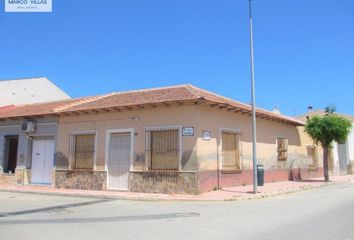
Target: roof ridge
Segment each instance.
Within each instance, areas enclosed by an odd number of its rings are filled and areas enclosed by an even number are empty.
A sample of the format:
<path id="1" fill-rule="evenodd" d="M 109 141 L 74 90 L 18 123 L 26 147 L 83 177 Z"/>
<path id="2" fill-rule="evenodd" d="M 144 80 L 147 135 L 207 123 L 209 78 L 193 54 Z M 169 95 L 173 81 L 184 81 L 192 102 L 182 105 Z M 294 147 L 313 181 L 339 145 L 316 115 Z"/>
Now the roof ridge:
<path id="1" fill-rule="evenodd" d="M 189 84 L 182 84 L 178 85 L 175 85 L 162 87 L 146 88 L 145 88 L 134 90 L 123 91 L 115 92 L 111 93 L 114 95 L 115 94 L 123 94 L 139 92 L 150 91 L 160 90 L 169 89 L 177 88 L 181 87 L 185 87 Z"/>
<path id="2" fill-rule="evenodd" d="M 200 98 L 204 96 L 201 94 L 200 94 L 199 90 L 202 90 L 197 87 L 191 84 L 185 84 L 185 85 L 192 94 L 196 96 L 196 98 Z M 199 91 L 196 91 L 197 90 Z"/>
<path id="3" fill-rule="evenodd" d="M 189 85 L 193 88 L 199 91 L 206 92 L 209 94 L 211 94 L 217 97 L 232 101 L 239 104 L 251 107 L 251 105 L 249 104 L 244 103 L 233 99 L 228 97 L 223 96 L 207 90 L 197 87 L 193 85 Z"/>
<path id="4" fill-rule="evenodd" d="M 77 106 L 83 104 L 91 102 L 98 100 L 114 95 L 114 93 L 110 93 L 106 94 L 97 96 L 92 96 L 81 98 L 81 101 L 79 100 L 80 98 L 76 99 L 79 101 L 75 101 L 69 104 L 65 104 L 65 105 L 54 108 L 53 109 L 54 112 L 59 112 L 69 108 Z M 74 98 L 73 100 L 75 100 Z"/>

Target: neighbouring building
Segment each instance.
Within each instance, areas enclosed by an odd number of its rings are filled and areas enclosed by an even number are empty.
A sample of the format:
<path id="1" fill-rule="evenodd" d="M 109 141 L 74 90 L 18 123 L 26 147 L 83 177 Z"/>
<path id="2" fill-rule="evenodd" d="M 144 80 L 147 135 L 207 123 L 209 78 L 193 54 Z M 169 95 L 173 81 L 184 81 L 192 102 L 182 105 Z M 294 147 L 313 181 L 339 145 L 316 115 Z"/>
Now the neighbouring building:
<path id="1" fill-rule="evenodd" d="M 65 100 L 70 99 L 69 95 L 59 88 L 45 77 L 40 77 L 36 78 L 28 78 L 5 80 L 0 80 L 0 111 L 13 109 L 14 113 L 24 118 L 15 117 L 7 118 L 0 122 L 0 154 L 0 173 L 0 183 L 16 183 L 23 184 L 24 182 L 43 183 L 50 183 L 50 172 L 52 170 L 55 148 L 55 140 L 57 125 L 57 116 L 53 115 L 49 115 L 45 118 L 41 117 L 37 117 L 38 110 L 43 113 L 40 104 L 38 109 L 30 112 L 34 116 L 27 116 L 29 108 L 28 104 Z M 41 174 L 36 180 L 37 173 L 32 180 L 31 173 L 31 163 L 32 152 L 37 152 L 38 148 L 47 149 L 46 156 L 48 163 L 45 167 L 49 169 L 43 175 L 41 171 L 38 167 L 38 160 L 34 164 L 34 170 Z M 54 108 L 58 105 L 64 104 L 61 102 L 55 102 L 48 105 Z M 20 129 L 25 126 L 28 129 Z M 36 108 L 38 105 L 32 105 Z M 32 128 L 37 131 L 31 131 Z"/>
<path id="2" fill-rule="evenodd" d="M 333 149 L 330 149 L 329 158 L 329 169 L 331 174 L 335 175 L 339 175 L 352 174 L 354 169 L 354 116 L 346 114 L 338 113 L 334 113 L 337 115 L 345 118 L 352 121 L 353 126 L 351 131 L 348 137 L 347 141 L 339 143 L 333 143 Z M 306 121 L 306 118 L 317 115 L 318 116 L 323 116 L 326 114 L 324 110 L 320 109 L 312 110 L 307 113 L 297 118 L 302 121 Z"/>
<path id="3" fill-rule="evenodd" d="M 4 80 L 0 80 L 0 108 L 5 106 L 27 104 L 45 102 L 69 99 L 69 95 L 59 88 L 51 81 L 44 77 L 40 77 L 36 78 L 28 78 L 18 79 Z"/>
<path id="4" fill-rule="evenodd" d="M 31 172 L 31 178 L 36 179 L 34 168 L 37 156 L 43 156 L 39 162 L 43 161 L 53 165 L 51 173 L 52 183 L 58 188 L 69 188 L 103 190 L 121 190 L 143 192 L 174 193 L 186 193 L 195 194 L 219 188 L 252 183 L 251 105 L 238 102 L 190 85 L 182 85 L 169 87 L 108 94 L 101 96 L 17 107 L 0 110 L 0 124 L 7 127 L 12 120 L 21 123 L 31 120 L 35 125 L 52 121 L 58 123 L 50 139 L 55 139 L 54 161 L 46 157 L 45 151 L 33 151 L 35 136 L 39 128 L 25 134 L 27 150 L 17 149 L 28 153 L 23 157 L 17 151 L 15 174 L 20 165 L 24 172 Z M 292 180 L 322 175 L 322 166 L 318 159 L 321 154 L 308 136 L 304 134 L 302 121 L 276 113 L 257 108 L 257 142 L 258 162 L 265 165 L 265 182 Z M 16 155 L 14 151 L 10 154 L 8 149 L 16 149 L 16 140 L 12 139 L 13 133 L 4 132 L 0 125 L 0 138 L 11 146 L 1 152 L 8 158 Z M 2 158 L 3 169 L 7 169 L 9 160 Z M 17 179 L 18 182 L 31 183 L 22 179 Z M 36 145 L 51 143 L 45 142 Z"/>
<path id="5" fill-rule="evenodd" d="M 77 99 L 70 99 L 45 103 L 41 103 L 25 105 L 14 106 L 6 108 L 0 108 L 0 184 L 53 184 L 53 174 L 56 152 L 56 146 L 58 122 L 58 116 L 55 111 L 62 110 L 66 106 L 71 107 L 76 104 L 80 104 L 97 98 L 81 98 Z"/>

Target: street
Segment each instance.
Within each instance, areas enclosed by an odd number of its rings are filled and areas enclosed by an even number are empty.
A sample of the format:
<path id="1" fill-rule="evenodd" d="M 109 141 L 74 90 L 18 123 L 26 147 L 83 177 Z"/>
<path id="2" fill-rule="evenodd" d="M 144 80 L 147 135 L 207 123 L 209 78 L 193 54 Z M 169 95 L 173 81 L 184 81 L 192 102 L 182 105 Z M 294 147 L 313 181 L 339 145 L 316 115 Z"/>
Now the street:
<path id="1" fill-rule="evenodd" d="M 354 182 L 330 185 L 321 188 L 268 198 L 251 200 L 215 202 L 162 201 L 150 202 L 61 196 L 6 192 L 0 192 L 0 240 L 21 239 L 51 240 L 62 239 L 160 239 L 258 239 L 329 239 L 354 240 Z"/>

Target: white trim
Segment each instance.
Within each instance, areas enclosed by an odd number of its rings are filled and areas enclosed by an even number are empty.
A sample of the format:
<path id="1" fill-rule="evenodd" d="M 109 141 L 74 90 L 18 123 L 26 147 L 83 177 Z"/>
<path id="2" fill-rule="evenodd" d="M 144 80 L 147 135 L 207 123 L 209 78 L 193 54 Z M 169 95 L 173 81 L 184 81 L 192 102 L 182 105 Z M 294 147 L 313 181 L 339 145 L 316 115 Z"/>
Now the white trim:
<path id="1" fill-rule="evenodd" d="M 182 156 L 183 152 L 182 132 L 182 125 L 161 125 L 163 126 L 158 126 L 146 127 L 145 130 L 145 134 L 147 130 L 148 131 L 155 131 L 174 130 L 178 130 L 179 140 L 179 147 L 178 166 L 178 172 L 181 172 L 182 170 Z M 145 144 L 145 149 L 146 147 L 146 142 Z M 146 149 L 145 150 L 146 152 Z M 146 166 L 146 163 L 145 164 Z"/>
<path id="2" fill-rule="evenodd" d="M 97 155 L 97 147 L 98 139 L 97 135 L 98 131 L 96 130 L 86 130 L 84 131 L 73 131 L 69 133 L 69 152 L 70 156 L 69 157 L 68 170 L 72 170 L 71 166 L 72 160 L 72 153 L 70 152 L 71 150 L 71 146 L 70 146 L 73 140 L 72 139 L 73 136 L 80 135 L 91 134 L 95 134 L 95 139 L 94 154 L 93 171 L 96 171 Z"/>
<path id="3" fill-rule="evenodd" d="M 52 122 L 48 123 L 37 123 L 35 124 L 41 126 L 46 125 L 58 125 L 58 123 L 56 122 Z M 21 124 L 18 124 L 14 125 L 0 125 L 0 128 L 15 127 L 21 127 Z"/>
<path id="4" fill-rule="evenodd" d="M 85 130 L 81 131 L 72 131 L 71 130 L 70 135 L 78 135 L 83 134 L 81 135 L 88 134 L 93 134 L 93 133 L 97 134 L 97 130 Z"/>
<path id="5" fill-rule="evenodd" d="M 53 137 L 53 140 L 55 138 L 55 134 L 47 134 L 43 133 L 45 134 L 38 134 L 40 135 L 32 134 L 28 134 L 28 136 L 32 138 L 41 137 Z"/>
<path id="6" fill-rule="evenodd" d="M 181 130 L 182 128 L 182 126 L 180 125 L 163 125 L 161 126 L 156 126 L 146 127 L 145 130 L 148 131 L 157 131 L 174 130 Z"/>
<path id="7" fill-rule="evenodd" d="M 0 128 L 4 128 L 13 127 L 21 127 L 21 125 L 5 125 L 1 126 L 0 124 Z"/>
<path id="8" fill-rule="evenodd" d="M 238 134 L 239 136 L 238 149 L 239 153 L 240 165 L 240 169 L 238 170 L 243 170 L 243 166 L 242 145 L 242 132 L 240 129 L 230 128 L 226 128 L 220 127 L 219 130 L 219 136 L 220 144 L 218 154 L 220 155 L 218 156 L 220 160 L 219 164 L 219 168 L 222 172 L 223 168 L 222 169 L 223 164 L 222 147 L 222 134 L 223 132 L 227 133 L 231 133 Z"/>
<path id="9" fill-rule="evenodd" d="M 241 130 L 240 129 L 232 128 L 224 128 L 223 127 L 219 128 L 219 130 L 220 134 L 221 132 L 236 133 L 241 133 Z"/>
<path id="10" fill-rule="evenodd" d="M 109 188 L 109 168 L 108 170 L 109 147 L 111 136 L 114 133 L 130 133 L 131 139 L 130 158 L 130 171 L 133 171 L 134 148 L 135 137 L 134 132 L 135 134 L 135 129 L 133 128 L 126 128 L 124 129 L 107 129 L 106 132 L 105 142 L 106 140 L 105 147 L 105 170 L 107 174 L 106 184 L 108 184 L 106 186 L 108 190 L 127 190 L 127 189 L 115 189 Z M 129 180 L 128 182 L 128 190 L 129 190 Z"/>
<path id="11" fill-rule="evenodd" d="M 52 122 L 50 123 L 36 123 L 36 125 L 41 125 L 39 126 L 48 125 L 58 125 L 58 123 L 56 122 Z"/>

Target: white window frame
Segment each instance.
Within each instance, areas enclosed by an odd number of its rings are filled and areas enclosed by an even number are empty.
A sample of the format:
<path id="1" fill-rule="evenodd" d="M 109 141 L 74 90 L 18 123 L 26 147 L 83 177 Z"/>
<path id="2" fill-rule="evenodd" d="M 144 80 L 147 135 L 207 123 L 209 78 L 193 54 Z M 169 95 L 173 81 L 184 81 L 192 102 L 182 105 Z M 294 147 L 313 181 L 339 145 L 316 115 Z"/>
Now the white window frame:
<path id="1" fill-rule="evenodd" d="M 153 131 L 163 131 L 174 130 L 178 130 L 179 141 L 178 142 L 179 146 L 178 167 L 178 172 L 181 172 L 182 170 L 182 155 L 183 151 L 182 136 L 182 125 L 164 125 L 160 126 L 154 126 L 146 127 L 145 130 L 145 152 L 147 146 L 148 140 L 146 136 L 146 132 L 148 131 L 152 132 Z M 149 139 L 149 143 L 151 140 L 152 139 Z M 146 163 L 145 161 L 145 165 L 146 167 Z M 148 170 L 146 169 L 145 169 L 146 171 Z M 145 160 L 146 162 L 146 157 Z"/>
<path id="2" fill-rule="evenodd" d="M 94 134 L 95 136 L 94 156 L 93 163 L 93 171 L 96 171 L 97 153 L 97 149 L 98 137 L 97 138 L 98 133 L 97 130 L 88 130 L 86 131 L 74 131 L 70 132 L 69 137 L 69 159 L 68 170 L 79 170 L 77 169 L 73 169 L 71 166 L 74 159 L 73 158 L 71 150 L 71 144 L 73 140 L 74 142 L 74 137 L 78 135 L 85 135 Z"/>
<path id="3" fill-rule="evenodd" d="M 221 127 L 220 129 L 219 127 L 219 141 L 220 141 L 218 153 L 220 161 L 219 162 L 219 168 L 221 171 L 225 171 L 223 169 L 223 163 L 222 144 L 222 134 L 223 132 L 228 133 L 232 133 L 239 134 L 239 145 L 238 143 L 239 151 L 240 165 L 240 169 L 238 170 L 235 169 L 235 173 L 237 171 L 242 171 L 243 169 L 243 163 L 242 139 L 242 132 L 240 129 L 232 128 L 225 128 Z"/>

